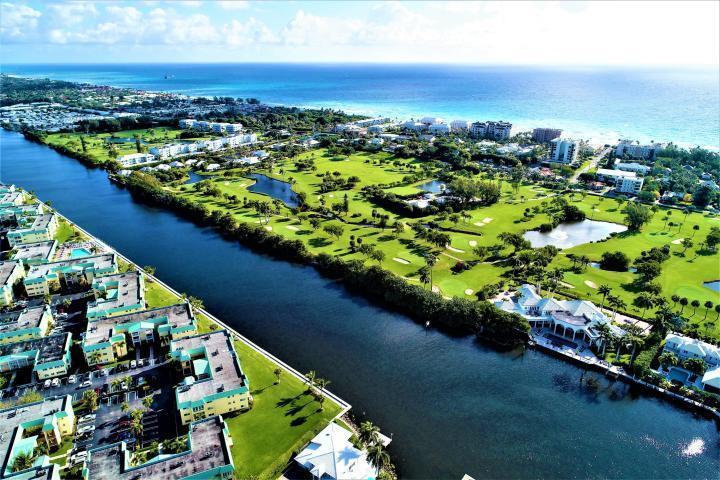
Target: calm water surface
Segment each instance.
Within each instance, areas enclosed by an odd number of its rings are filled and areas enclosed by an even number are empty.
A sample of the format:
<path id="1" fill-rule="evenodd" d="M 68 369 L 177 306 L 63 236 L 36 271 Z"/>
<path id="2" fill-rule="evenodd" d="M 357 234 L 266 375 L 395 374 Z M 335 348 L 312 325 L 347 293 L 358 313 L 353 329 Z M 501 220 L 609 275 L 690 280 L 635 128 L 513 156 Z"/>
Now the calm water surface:
<path id="1" fill-rule="evenodd" d="M 587 219 L 580 222 L 564 223 L 547 232 L 533 231 L 528 231 L 524 234 L 524 238 L 530 242 L 533 248 L 539 248 L 549 245 L 553 245 L 561 249 L 570 248 L 575 246 L 593 241 L 598 241 L 606 238 L 612 233 L 618 233 L 628 230 L 625 226 L 613 223 L 590 220 Z"/>
<path id="2" fill-rule="evenodd" d="M 249 187 L 248 190 L 254 192 L 264 194 L 281 201 L 289 207 L 293 208 L 299 206 L 299 202 L 297 196 L 291 187 L 290 183 L 271 178 L 265 175 L 259 174 L 252 174 L 248 176 L 257 182 Z"/>
<path id="3" fill-rule="evenodd" d="M 365 414 L 395 438 L 390 450 L 404 478 L 460 478 L 464 472 L 478 478 L 718 478 L 720 467 L 719 431 L 714 423 L 675 408 L 658 399 L 642 396 L 621 383 L 609 383 L 600 377 L 598 389 L 580 386 L 582 370 L 536 352 L 496 353 L 468 339 L 457 339 L 422 328 L 403 316 L 381 310 L 317 275 L 312 269 L 275 261 L 220 238 L 213 230 L 198 227 L 163 210 L 136 203 L 127 192 L 110 183 L 102 170 L 91 170 L 40 145 L 28 143 L 17 134 L 1 132 L 0 179 L 32 190 L 80 224 L 142 265 L 155 265 L 159 276 L 179 290 L 204 298 L 207 308 L 253 340 L 303 371 L 313 369 L 333 382 L 331 389 L 353 404 L 357 415 Z"/>

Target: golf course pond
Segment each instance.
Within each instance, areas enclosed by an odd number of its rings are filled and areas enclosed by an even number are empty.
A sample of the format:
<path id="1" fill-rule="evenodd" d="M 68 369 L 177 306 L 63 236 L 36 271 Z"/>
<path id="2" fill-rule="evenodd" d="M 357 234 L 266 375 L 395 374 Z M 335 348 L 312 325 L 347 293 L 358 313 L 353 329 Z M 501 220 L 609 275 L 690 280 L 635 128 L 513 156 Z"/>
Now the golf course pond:
<path id="1" fill-rule="evenodd" d="M 627 227 L 614 223 L 590 220 L 585 220 L 580 222 L 564 223 L 547 232 L 533 231 L 529 231 L 524 234 L 525 239 L 531 242 L 532 248 L 539 248 L 549 245 L 553 245 L 561 249 L 571 248 L 575 246 L 608 238 L 613 233 L 618 233 L 626 231 Z"/>

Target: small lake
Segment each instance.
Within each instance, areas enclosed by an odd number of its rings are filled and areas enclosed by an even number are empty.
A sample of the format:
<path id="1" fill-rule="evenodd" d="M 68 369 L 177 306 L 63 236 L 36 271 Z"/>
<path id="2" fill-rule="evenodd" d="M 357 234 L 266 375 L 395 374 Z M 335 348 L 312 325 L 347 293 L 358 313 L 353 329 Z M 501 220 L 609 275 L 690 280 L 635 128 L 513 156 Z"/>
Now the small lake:
<path id="1" fill-rule="evenodd" d="M 437 180 L 431 180 L 416 187 L 420 190 L 432 193 L 440 193 L 444 191 L 446 186 L 444 182 Z"/>
<path id="2" fill-rule="evenodd" d="M 716 280 L 716 281 L 709 282 L 705 282 L 704 285 L 705 287 L 717 292 L 720 292 L 720 280 Z"/>
<path id="3" fill-rule="evenodd" d="M 256 183 L 248 188 L 249 191 L 264 194 L 281 201 L 290 208 L 299 207 L 299 202 L 296 194 L 292 190 L 291 185 L 287 182 L 274 179 L 261 174 L 254 174 L 247 176 L 257 181 Z"/>
<path id="4" fill-rule="evenodd" d="M 189 179 L 184 183 L 187 184 L 193 184 L 201 181 L 208 180 L 214 177 L 213 175 L 200 175 L 194 172 L 190 171 L 191 172 L 188 172 Z"/>
<path id="5" fill-rule="evenodd" d="M 533 248 L 539 248 L 548 245 L 552 245 L 558 248 L 563 249 L 570 248 L 582 244 L 600 240 L 607 238 L 612 233 L 618 233 L 626 231 L 627 227 L 615 223 L 587 220 L 580 222 L 564 223 L 548 232 L 530 231 L 526 232 L 524 236 L 526 240 L 530 241 Z"/>

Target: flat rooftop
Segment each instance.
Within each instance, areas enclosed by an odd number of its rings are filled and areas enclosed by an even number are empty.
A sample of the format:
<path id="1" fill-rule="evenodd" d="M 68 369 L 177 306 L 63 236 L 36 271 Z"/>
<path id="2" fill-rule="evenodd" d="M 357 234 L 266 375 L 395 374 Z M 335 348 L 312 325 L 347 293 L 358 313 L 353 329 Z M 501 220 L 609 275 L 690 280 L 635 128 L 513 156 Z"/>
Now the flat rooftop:
<path id="1" fill-rule="evenodd" d="M 0 334 L 14 331 L 34 328 L 38 327 L 42 318 L 43 314 L 46 310 L 50 310 L 49 306 L 45 305 L 43 306 L 30 307 L 20 311 L 16 311 L 3 314 L 0 314 Z"/>
<path id="2" fill-rule="evenodd" d="M 629 178 L 634 178 L 638 175 L 634 172 L 625 171 L 616 169 L 601 169 L 603 168 L 597 170 L 597 175 L 604 176 L 613 176 L 617 177 L 617 176 Z"/>
<path id="3" fill-rule="evenodd" d="M 30 340 L 0 345 L 0 357 L 25 354 L 34 351 L 39 351 L 38 361 L 42 363 L 50 362 L 60 360 L 65 356 L 66 352 L 65 346 L 66 346 L 69 333 L 54 335 Z"/>
<path id="4" fill-rule="evenodd" d="M 81 271 L 88 268 L 101 269 L 111 269 L 117 264 L 116 259 L 114 254 L 104 254 L 100 255 L 92 256 L 82 258 L 70 259 L 38 265 L 31 267 L 27 275 L 28 279 L 42 276 L 59 271 L 75 269 Z"/>
<path id="5" fill-rule="evenodd" d="M 88 305 L 88 313 L 99 313 L 99 311 L 110 311 L 134 306 L 140 303 L 144 308 L 144 288 L 141 274 L 137 272 L 128 272 L 126 273 L 108 275 L 95 279 L 93 283 L 93 288 L 96 292 L 99 290 L 105 292 L 105 298 L 97 298 Z"/>
<path id="6" fill-rule="evenodd" d="M 197 380 L 197 371 L 195 382 L 188 385 L 182 384 L 177 387 L 177 398 L 178 404 L 201 400 L 211 395 L 244 387 L 248 387 L 247 379 L 241 369 L 240 364 L 232 344 L 231 336 L 224 330 L 219 330 L 214 332 L 180 339 L 172 342 L 170 348 L 170 352 L 183 351 L 193 359 L 202 359 L 208 361 L 208 370 L 204 373 L 209 373 L 210 378 Z"/>
<path id="7" fill-rule="evenodd" d="M 13 249 L 17 252 L 13 256 L 13 260 L 19 260 L 27 262 L 38 261 L 49 261 L 58 243 L 54 240 L 23 244 L 16 245 Z"/>
<path id="8" fill-rule="evenodd" d="M 13 261 L 0 261 L 0 286 L 4 285 L 8 282 L 9 278 L 13 271 L 19 263 L 18 261 L 11 260 Z"/>
<path id="9" fill-rule="evenodd" d="M 192 450 L 181 454 L 174 455 L 162 461 L 158 461 L 135 467 L 126 468 L 125 461 L 125 446 L 123 442 L 104 447 L 91 451 L 86 464 L 90 479 L 137 480 L 146 480 L 161 479 L 178 480 L 195 475 L 200 478 L 202 473 L 220 467 L 232 464 L 229 450 L 223 430 L 224 424 L 219 417 L 213 417 L 192 424 L 189 433 Z"/>
<path id="10" fill-rule="evenodd" d="M 143 322 L 156 322 L 166 320 L 162 322 L 169 325 L 173 328 L 183 327 L 192 323 L 194 319 L 192 314 L 190 305 L 185 303 L 127 314 L 101 318 L 88 321 L 88 327 L 85 336 L 85 345 L 92 345 L 108 341 L 114 334 L 117 327 L 121 325 L 135 324 Z"/>

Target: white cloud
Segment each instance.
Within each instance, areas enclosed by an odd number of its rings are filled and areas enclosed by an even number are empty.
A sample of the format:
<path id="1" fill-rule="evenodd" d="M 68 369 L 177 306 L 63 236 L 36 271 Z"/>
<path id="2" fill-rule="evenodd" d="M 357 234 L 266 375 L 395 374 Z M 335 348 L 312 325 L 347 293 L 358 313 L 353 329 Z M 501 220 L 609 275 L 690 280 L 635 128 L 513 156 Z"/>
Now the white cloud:
<path id="1" fill-rule="evenodd" d="M 241 10 L 246 9 L 249 5 L 247 1 L 241 0 L 219 0 L 215 2 L 221 9 L 227 10 Z"/>
<path id="2" fill-rule="evenodd" d="M 275 59 L 298 60 L 298 53 L 316 60 L 397 61 L 437 61 L 471 63 L 614 64 L 717 64 L 720 55 L 719 2 L 550 2 L 400 2 L 333 4 L 333 8 L 318 10 L 313 5 L 288 11 L 285 4 L 265 3 L 263 11 L 244 12 L 249 2 L 215 2 L 218 8 L 188 9 L 196 2 L 116 2 L 110 3 L 70 2 L 34 8 L 7 0 L 0 4 L 3 41 L 43 44 L 160 45 L 180 46 L 201 45 L 235 48 L 253 46 L 275 53 Z"/>
<path id="3" fill-rule="evenodd" d="M 43 14 L 39 11 L 34 9 L 26 5 L 3 2 L 0 5 L 0 37 L 3 41 L 10 42 L 16 42 L 25 40 L 31 38 L 37 28 L 39 19 Z"/>

